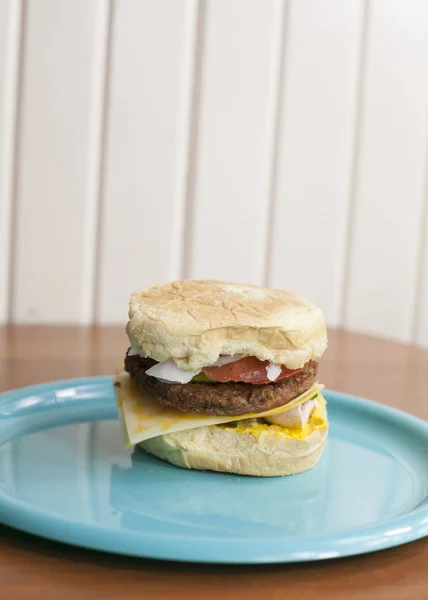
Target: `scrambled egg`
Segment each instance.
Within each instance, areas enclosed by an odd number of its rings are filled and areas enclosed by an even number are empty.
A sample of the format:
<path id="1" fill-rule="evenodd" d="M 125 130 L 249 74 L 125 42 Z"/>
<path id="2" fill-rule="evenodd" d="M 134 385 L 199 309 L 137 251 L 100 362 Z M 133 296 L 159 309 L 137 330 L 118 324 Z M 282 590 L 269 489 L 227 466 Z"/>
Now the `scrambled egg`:
<path id="1" fill-rule="evenodd" d="M 238 434 L 250 434 L 258 436 L 267 431 L 271 432 L 275 432 L 275 436 L 296 439 L 303 439 L 314 431 L 327 428 L 328 424 L 324 417 L 326 402 L 322 395 L 318 393 L 318 406 L 315 407 L 306 425 L 298 427 L 283 427 L 279 425 L 260 422 L 253 424 L 246 425 L 244 421 L 233 428 Z M 232 428 L 230 424 L 220 425 L 225 428 Z"/>

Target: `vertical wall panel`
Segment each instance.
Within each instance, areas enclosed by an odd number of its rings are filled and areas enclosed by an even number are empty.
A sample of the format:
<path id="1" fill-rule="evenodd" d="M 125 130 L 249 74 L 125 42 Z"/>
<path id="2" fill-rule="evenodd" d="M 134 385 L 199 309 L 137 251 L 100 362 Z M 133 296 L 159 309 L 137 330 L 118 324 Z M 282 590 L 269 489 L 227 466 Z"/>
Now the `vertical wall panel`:
<path id="1" fill-rule="evenodd" d="M 415 311 L 413 325 L 413 331 L 412 342 L 423 346 L 428 347 L 428 171 L 425 176 L 426 177 L 425 186 L 425 208 L 420 230 L 420 260 L 418 276 L 417 295 L 415 305 Z"/>
<path id="2" fill-rule="evenodd" d="M 120 0 L 115 3 L 111 42 L 111 64 L 108 106 L 108 122 L 105 163 L 105 180 L 102 213 L 97 319 L 102 322 L 123 321 L 127 312 L 129 294 L 133 289 L 180 276 L 182 227 L 186 184 L 188 139 L 193 78 L 197 15 L 197 3 L 193 0 L 181 0 L 173 2 L 166 0 Z"/>
<path id="3" fill-rule="evenodd" d="M 423 0 L 373 0 L 370 4 L 365 73 L 363 85 L 361 131 L 349 268 L 345 325 L 350 328 L 398 338 L 408 342 L 411 334 L 418 265 L 419 236 L 424 188 L 428 121 L 428 3 Z"/>
<path id="4" fill-rule="evenodd" d="M 283 11 L 284 3 L 273 0 L 238 0 L 227 2 L 209 0 L 206 4 L 199 103 L 199 119 L 194 151 L 194 171 L 192 235 L 193 245 L 190 255 L 189 276 L 200 278 L 214 278 L 262 283 L 264 275 L 274 124 L 280 58 Z"/>
<path id="5" fill-rule="evenodd" d="M 105 36 L 107 0 L 40 0 L 26 3 L 22 70 L 22 92 L 18 147 L 17 212 L 12 317 L 17 322 L 88 322 L 91 317 L 92 274 L 88 274 L 87 269 L 91 262 L 85 252 L 94 250 L 94 227 L 88 227 L 88 222 L 92 221 L 97 192 L 92 182 L 98 167 L 95 154 L 99 141 L 100 107 L 98 86 L 102 87 L 103 61 Z"/>
<path id="6" fill-rule="evenodd" d="M 21 0 L 3 0 L 0 4 L 0 324 L 7 322 L 8 316 L 10 251 L 11 241 L 12 212 L 15 140 L 16 111 L 18 82 L 20 39 L 21 13 Z"/>
<path id="7" fill-rule="evenodd" d="M 359 0 L 335 0 L 325 3 L 314 0 L 292 0 L 289 8 L 277 159 L 277 178 L 274 195 L 270 260 L 268 264 L 268 282 L 275 287 L 296 290 L 323 307 L 329 324 L 339 324 L 346 238 L 346 226 L 350 193 L 352 157 L 361 48 L 364 3 Z"/>

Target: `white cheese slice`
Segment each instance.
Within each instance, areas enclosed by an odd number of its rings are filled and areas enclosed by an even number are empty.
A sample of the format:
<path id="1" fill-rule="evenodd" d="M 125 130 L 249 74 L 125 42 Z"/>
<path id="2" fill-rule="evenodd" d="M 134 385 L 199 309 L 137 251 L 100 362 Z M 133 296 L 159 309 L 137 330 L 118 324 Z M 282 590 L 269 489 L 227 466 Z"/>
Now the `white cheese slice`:
<path id="1" fill-rule="evenodd" d="M 164 406 L 148 395 L 139 390 L 129 377 L 128 373 L 122 371 L 114 378 L 114 387 L 118 409 L 126 444 L 130 445 L 137 444 L 142 441 L 165 434 L 203 426 L 207 426 L 225 423 L 253 417 L 262 417 L 277 414 L 291 409 L 310 399 L 315 399 L 323 386 L 317 383 L 300 396 L 284 406 L 260 413 L 252 413 L 236 416 L 209 416 L 201 414 L 187 413 Z"/>

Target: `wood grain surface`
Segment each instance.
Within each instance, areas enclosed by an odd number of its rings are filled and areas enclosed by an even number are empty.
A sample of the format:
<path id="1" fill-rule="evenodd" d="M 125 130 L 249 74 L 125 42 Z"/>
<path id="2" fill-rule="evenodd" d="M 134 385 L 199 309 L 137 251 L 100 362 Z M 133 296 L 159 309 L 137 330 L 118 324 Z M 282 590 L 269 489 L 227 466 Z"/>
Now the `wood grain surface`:
<path id="1" fill-rule="evenodd" d="M 398 548 L 359 557 L 296 565 L 250 566 L 207 566 L 151 561 L 97 553 L 43 540 L 5 527 L 0 527 L 0 598 L 5 600 L 110 599 L 153 599 L 208 600 L 216 598 L 227 599 L 272 599 L 297 598 L 301 600 L 398 600 L 410 598 L 416 600 L 428 598 L 428 540 L 424 539 Z M 121 328 L 35 327 L 0 327 L 0 391 L 31 384 L 55 379 L 111 373 L 116 363 L 121 360 L 127 345 L 126 336 Z M 330 332 L 330 349 L 322 360 L 320 378 L 327 387 L 371 398 L 428 419 L 428 352 L 411 347 L 364 336 L 340 332 Z"/>

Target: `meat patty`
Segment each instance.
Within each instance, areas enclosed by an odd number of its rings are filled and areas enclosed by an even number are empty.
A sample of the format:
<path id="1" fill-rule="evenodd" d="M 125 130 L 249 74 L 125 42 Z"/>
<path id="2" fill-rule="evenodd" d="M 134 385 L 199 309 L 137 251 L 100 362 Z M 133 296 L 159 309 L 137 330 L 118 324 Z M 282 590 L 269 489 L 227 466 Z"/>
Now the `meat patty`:
<path id="1" fill-rule="evenodd" d="M 152 376 L 146 375 L 146 371 L 157 362 L 137 355 L 131 356 L 127 354 L 125 360 L 125 369 L 136 384 L 141 390 L 149 394 L 165 405 L 186 412 L 201 413 L 206 415 L 233 416 L 254 412 L 261 412 L 285 405 L 311 387 L 315 380 L 318 368 L 318 362 L 312 360 L 306 364 L 302 371 L 286 380 L 267 384 L 231 383 L 192 383 L 184 384 L 166 383 Z"/>

